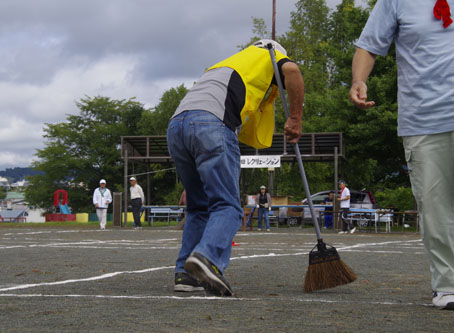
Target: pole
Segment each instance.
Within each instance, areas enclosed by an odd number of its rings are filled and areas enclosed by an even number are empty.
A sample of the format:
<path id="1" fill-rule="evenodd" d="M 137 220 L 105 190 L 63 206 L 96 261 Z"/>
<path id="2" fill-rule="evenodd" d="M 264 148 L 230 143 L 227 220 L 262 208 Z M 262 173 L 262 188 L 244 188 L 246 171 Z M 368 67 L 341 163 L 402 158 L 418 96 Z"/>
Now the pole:
<path id="1" fill-rule="evenodd" d="M 303 184 L 304 189 L 307 201 L 312 216 L 312 222 L 314 226 L 318 240 L 322 242 L 322 238 L 320 228 L 312 200 L 310 191 L 306 176 L 298 143 L 294 143 L 296 144 L 292 144 L 295 154 Z M 269 51 L 275 73 L 275 76 L 279 90 L 282 101 L 282 103 L 285 113 L 286 119 L 288 119 L 290 115 L 289 108 L 286 100 L 282 82 L 281 79 L 274 52 L 271 43 L 268 46 Z"/>
<path id="2" fill-rule="evenodd" d="M 273 168 L 268 168 L 269 176 L 268 191 L 272 197 L 273 195 L 274 197 L 274 173 L 275 169 Z"/>
<path id="3" fill-rule="evenodd" d="M 127 204 L 128 200 L 127 191 L 128 181 L 127 176 L 128 178 L 128 151 L 129 150 L 125 149 L 124 154 L 124 201 L 123 205 L 124 213 L 124 220 L 122 226 L 127 227 L 127 212 L 128 208 Z"/>
<path id="4" fill-rule="evenodd" d="M 113 195 L 113 226 L 116 227 L 121 227 L 122 225 L 121 221 L 122 209 L 122 192 L 114 192 Z"/>
<path id="5" fill-rule="evenodd" d="M 275 40 L 276 36 L 275 37 L 276 33 L 275 25 L 276 17 L 276 0 L 273 0 L 273 4 L 272 19 L 272 40 Z"/>
<path id="6" fill-rule="evenodd" d="M 151 204 L 151 192 L 150 173 L 150 165 L 148 162 L 146 166 L 147 174 L 147 190 L 146 205 L 150 206 L 149 205 Z M 145 220 L 148 221 L 148 225 L 150 226 L 149 212 L 148 208 L 146 211 L 145 209 Z"/>
<path id="7" fill-rule="evenodd" d="M 337 186 L 338 180 L 338 147 L 334 147 L 334 196 L 333 209 L 334 211 L 338 211 L 339 204 L 337 200 L 338 194 L 338 184 Z M 338 231 L 339 227 L 339 216 L 338 214 L 334 214 L 333 219 L 334 217 L 334 226 Z"/>

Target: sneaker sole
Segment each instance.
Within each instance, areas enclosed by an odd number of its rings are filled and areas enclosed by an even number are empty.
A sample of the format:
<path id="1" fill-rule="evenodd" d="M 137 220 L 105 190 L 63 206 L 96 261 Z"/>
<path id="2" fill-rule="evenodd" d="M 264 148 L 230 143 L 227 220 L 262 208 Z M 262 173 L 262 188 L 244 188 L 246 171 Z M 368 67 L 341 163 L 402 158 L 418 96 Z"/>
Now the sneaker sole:
<path id="1" fill-rule="evenodd" d="M 204 291 L 204 288 L 202 287 L 197 287 L 189 285 L 178 284 L 174 286 L 174 291 L 177 292 L 191 292 L 200 291 Z"/>
<path id="2" fill-rule="evenodd" d="M 454 310 L 454 302 L 450 302 L 446 305 L 447 306 L 442 309 L 446 310 Z"/>
<path id="3" fill-rule="evenodd" d="M 233 292 L 226 284 L 208 269 L 204 263 L 200 261 L 197 257 L 190 256 L 185 263 L 184 268 L 187 272 L 193 275 L 199 279 L 202 283 L 202 284 L 206 285 L 205 289 L 211 293 L 215 294 L 219 296 L 232 296 Z"/>

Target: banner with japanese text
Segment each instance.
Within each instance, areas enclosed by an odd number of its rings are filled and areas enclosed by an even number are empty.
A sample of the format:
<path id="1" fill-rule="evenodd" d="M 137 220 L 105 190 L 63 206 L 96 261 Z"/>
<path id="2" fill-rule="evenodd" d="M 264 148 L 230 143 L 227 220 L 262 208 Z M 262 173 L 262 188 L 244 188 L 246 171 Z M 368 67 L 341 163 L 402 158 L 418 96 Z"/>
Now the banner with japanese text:
<path id="1" fill-rule="evenodd" d="M 240 161 L 241 159 L 241 168 L 279 168 L 281 163 L 280 155 L 242 155 Z"/>

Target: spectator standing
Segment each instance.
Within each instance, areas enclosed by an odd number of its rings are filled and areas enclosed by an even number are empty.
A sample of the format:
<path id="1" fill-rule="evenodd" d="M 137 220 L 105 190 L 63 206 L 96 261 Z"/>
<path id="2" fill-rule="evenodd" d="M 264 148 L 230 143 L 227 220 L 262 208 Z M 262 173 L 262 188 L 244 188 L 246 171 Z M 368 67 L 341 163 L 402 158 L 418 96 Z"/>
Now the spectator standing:
<path id="1" fill-rule="evenodd" d="M 375 63 L 376 55 L 386 55 L 391 44 L 395 39 L 398 74 L 398 135 L 403 137 L 403 142 L 413 193 L 417 203 L 424 243 L 431 264 L 430 269 L 432 275 L 433 305 L 442 309 L 454 310 L 454 216 L 453 212 L 454 194 L 453 154 L 454 150 L 454 65 L 454 28 L 449 7 L 454 5 L 453 0 L 378 0 L 356 44 L 357 48 L 352 65 L 352 85 L 350 91 L 350 100 L 360 108 L 366 109 L 374 106 L 376 102 L 367 100 L 367 87 L 366 82 Z"/>
<path id="2" fill-rule="evenodd" d="M 265 186 L 263 184 L 260 188 L 260 192 L 257 194 L 255 199 L 256 207 L 258 210 L 258 231 L 261 231 L 262 225 L 262 219 L 264 216 L 266 231 L 270 233 L 269 216 L 269 211 L 271 211 L 272 203 L 271 195 L 268 192 Z"/>
<path id="3" fill-rule="evenodd" d="M 343 234 L 348 233 L 348 228 L 350 228 L 350 233 L 352 234 L 357 230 L 353 226 L 352 222 L 348 220 L 348 216 L 350 208 L 350 192 L 348 188 L 347 189 L 346 184 L 344 180 L 341 180 L 337 183 L 339 183 L 340 194 L 337 200 L 340 201 L 341 217 L 343 223 L 342 227 L 342 231 L 339 232 L 339 234 Z"/>
<path id="4" fill-rule="evenodd" d="M 112 202 L 112 198 L 110 190 L 106 186 L 106 179 L 101 179 L 99 183 L 99 187 L 94 191 L 93 196 L 93 203 L 96 209 L 96 213 L 99 221 L 101 230 L 105 230 L 106 226 L 106 221 L 108 205 Z"/>
<path id="5" fill-rule="evenodd" d="M 334 191 L 330 191 L 327 198 L 324 199 L 323 204 L 325 205 L 324 214 L 324 229 L 333 228 L 333 213 L 332 215 L 334 200 Z"/>
<path id="6" fill-rule="evenodd" d="M 141 229 L 142 227 L 140 219 L 140 215 L 141 209 L 142 206 L 145 201 L 144 193 L 141 187 L 137 182 L 136 178 L 131 176 L 130 181 L 130 190 L 132 210 L 134 220 L 134 224 L 136 229 Z"/>

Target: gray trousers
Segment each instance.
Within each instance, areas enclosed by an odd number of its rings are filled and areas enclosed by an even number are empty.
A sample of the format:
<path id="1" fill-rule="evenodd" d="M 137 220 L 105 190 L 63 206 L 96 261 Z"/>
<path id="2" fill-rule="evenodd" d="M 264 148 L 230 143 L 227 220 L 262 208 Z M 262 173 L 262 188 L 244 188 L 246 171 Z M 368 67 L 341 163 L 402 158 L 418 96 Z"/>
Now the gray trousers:
<path id="1" fill-rule="evenodd" d="M 432 287 L 434 291 L 445 292 L 454 292 L 454 131 L 440 134 L 404 137 L 405 154 L 409 170 L 413 193 L 417 202 L 424 244 L 429 257 L 432 276 Z"/>

